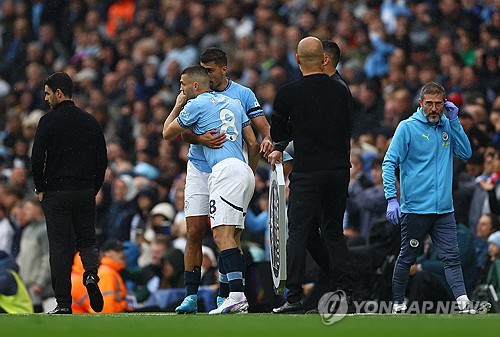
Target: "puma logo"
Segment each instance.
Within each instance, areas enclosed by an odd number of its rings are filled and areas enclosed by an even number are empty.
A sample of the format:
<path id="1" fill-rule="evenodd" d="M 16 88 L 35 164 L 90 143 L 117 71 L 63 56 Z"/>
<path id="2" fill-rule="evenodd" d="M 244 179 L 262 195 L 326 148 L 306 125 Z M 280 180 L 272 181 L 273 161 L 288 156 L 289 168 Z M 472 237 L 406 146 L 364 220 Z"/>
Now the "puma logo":
<path id="1" fill-rule="evenodd" d="M 422 136 L 428 140 L 429 140 L 429 136 L 430 134 L 425 135 L 427 134 L 422 134 Z"/>

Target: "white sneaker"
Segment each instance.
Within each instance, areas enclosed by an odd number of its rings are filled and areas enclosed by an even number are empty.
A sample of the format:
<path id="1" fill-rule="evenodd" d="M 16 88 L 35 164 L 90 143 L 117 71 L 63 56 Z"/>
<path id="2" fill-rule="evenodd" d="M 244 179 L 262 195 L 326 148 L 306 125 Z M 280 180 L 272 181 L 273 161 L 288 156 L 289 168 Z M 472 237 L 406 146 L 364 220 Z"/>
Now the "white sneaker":
<path id="1" fill-rule="evenodd" d="M 480 301 L 471 301 L 467 303 L 467 304 L 464 308 L 459 311 L 460 314 L 484 314 L 488 313 L 491 308 L 491 304 L 488 302 L 484 301 L 478 302 Z"/>
<path id="2" fill-rule="evenodd" d="M 224 301 L 221 306 L 217 308 L 210 311 L 209 314 L 228 314 L 247 313 L 248 311 L 248 304 L 247 299 L 243 296 L 244 297 L 240 300 L 235 300 L 231 297 L 229 295 Z"/>
<path id="3" fill-rule="evenodd" d="M 398 304 L 394 303 L 392 309 L 392 314 L 404 314 L 406 312 L 407 308 L 406 304 L 405 303 L 401 304 Z"/>

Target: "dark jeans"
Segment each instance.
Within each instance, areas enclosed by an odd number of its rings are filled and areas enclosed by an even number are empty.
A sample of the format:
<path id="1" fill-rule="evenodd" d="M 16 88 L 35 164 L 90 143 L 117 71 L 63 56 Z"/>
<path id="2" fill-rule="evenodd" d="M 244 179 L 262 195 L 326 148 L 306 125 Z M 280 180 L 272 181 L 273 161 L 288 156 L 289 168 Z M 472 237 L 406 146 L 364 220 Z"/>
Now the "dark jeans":
<path id="1" fill-rule="evenodd" d="M 85 271 L 84 277 L 90 273 L 97 275 L 98 261 L 98 252 L 95 234 L 95 191 L 91 189 L 83 189 L 81 190 L 57 191 L 47 191 L 41 203 L 45 214 L 49 244 L 52 284 L 57 302 L 60 307 L 70 307 L 72 302 L 71 295 L 71 271 L 75 249 L 75 245 L 80 254 Z"/>
<path id="2" fill-rule="evenodd" d="M 289 224 L 289 236 L 287 242 L 287 278 L 286 285 L 288 289 L 287 300 L 293 304 L 301 299 L 306 260 L 306 249 L 313 250 L 312 254 L 316 260 L 320 257 L 320 267 L 328 259 L 330 279 L 332 290 L 340 289 L 346 291 L 350 295 L 352 285 L 347 248 L 343 232 L 343 218 L 348 194 L 349 172 L 348 168 L 329 171 L 320 171 L 309 173 L 292 173 L 291 178 L 288 214 Z M 321 255 L 314 252 L 314 242 L 310 241 L 311 237 L 315 237 L 320 226 L 326 249 L 326 255 L 321 263 Z M 321 243 L 316 241 L 318 248 Z"/>
<path id="3" fill-rule="evenodd" d="M 397 303 L 403 303 L 405 291 L 408 284 L 410 267 L 415 263 L 427 234 L 430 234 L 432 241 L 436 247 L 439 257 L 443 262 L 446 279 L 452 291 L 455 298 L 466 294 L 461 265 L 457 237 L 457 228 L 453 212 L 445 214 L 404 214 L 401 223 L 401 249 L 396 263 L 394 268 L 393 281 L 393 300 Z"/>

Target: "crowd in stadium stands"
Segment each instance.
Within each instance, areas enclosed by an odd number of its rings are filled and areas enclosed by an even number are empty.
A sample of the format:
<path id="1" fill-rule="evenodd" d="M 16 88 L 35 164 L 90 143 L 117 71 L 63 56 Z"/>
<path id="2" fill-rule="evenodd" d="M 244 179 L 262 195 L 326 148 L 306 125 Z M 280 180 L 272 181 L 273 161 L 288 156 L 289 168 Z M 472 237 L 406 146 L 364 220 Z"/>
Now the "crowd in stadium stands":
<path id="1" fill-rule="evenodd" d="M 199 54 L 207 47 L 218 46 L 229 55 L 228 77 L 255 91 L 267 117 L 271 114 L 274 96 L 281 86 L 300 77 L 301 73 L 294 57 L 298 41 L 308 35 L 336 42 L 343 53 L 337 69 L 348 84 L 355 100 L 354 127 L 352 136 L 350 197 L 345 215 L 345 232 L 351 253 L 356 284 L 353 299 L 389 300 L 393 258 L 399 249 L 399 231 L 385 220 L 386 203 L 381 182 L 381 163 L 396 126 L 416 110 L 419 88 L 426 82 L 435 81 L 443 84 L 449 99 L 460 108 L 459 118 L 472 145 L 473 155 L 467 162 L 455 161 L 454 199 L 463 267 L 468 290 L 487 282 L 498 283 L 498 235 L 488 240 L 500 227 L 500 2 L 496 0 L 349 0 L 114 0 L 99 1 L 93 0 L 3 0 L 0 10 L 0 248 L 18 260 L 20 277 L 26 284 L 36 310 L 41 311 L 42 300 L 51 295 L 48 249 L 43 216 L 35 198 L 30 166 L 30 153 L 38 120 L 49 109 L 44 100 L 43 80 L 54 71 L 66 71 L 75 81 L 74 103 L 95 116 L 105 132 L 109 162 L 104 185 L 97 197 L 97 233 L 100 246 L 111 239 L 122 241 L 127 262 L 121 274 L 132 300 L 118 310 L 148 309 L 161 310 L 170 307 L 150 302 L 156 292 L 183 287 L 183 250 L 185 245 L 184 190 L 188 144 L 179 139 L 162 141 L 161 130 L 179 91 L 180 72 L 186 67 L 199 62 Z M 246 288 L 252 311 L 268 311 L 281 299 L 274 297 L 268 264 L 267 195 L 270 168 L 262 157 L 256 176 L 256 187 L 247 218 L 248 226 L 242 238 L 248 262 Z M 426 245 L 409 290 L 408 298 L 416 298 L 434 284 L 441 284 L 443 271 L 433 265 L 432 245 Z M 203 285 L 217 288 L 216 263 L 217 250 L 208 230 L 204 242 Z M 321 294 L 322 276 L 311 262 L 306 290 L 312 299 Z"/>

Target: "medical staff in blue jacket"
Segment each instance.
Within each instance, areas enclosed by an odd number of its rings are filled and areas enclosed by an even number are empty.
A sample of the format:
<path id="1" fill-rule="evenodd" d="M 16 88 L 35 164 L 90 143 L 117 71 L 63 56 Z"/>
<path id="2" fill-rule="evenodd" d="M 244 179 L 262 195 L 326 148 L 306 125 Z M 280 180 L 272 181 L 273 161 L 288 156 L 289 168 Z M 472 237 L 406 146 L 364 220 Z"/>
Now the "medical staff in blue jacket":
<path id="1" fill-rule="evenodd" d="M 422 87 L 419 98 L 420 106 L 413 115 L 399 124 L 383 162 L 383 180 L 385 197 L 388 201 L 386 218 L 395 225 L 401 224 L 401 249 L 395 266 L 392 284 L 393 288 L 393 313 L 403 312 L 407 309 L 404 298 L 409 276 L 409 269 L 415 262 L 425 238 L 429 234 L 443 262 L 446 279 L 456 299 L 461 312 L 475 313 L 481 310 L 488 310 L 487 304 L 482 308 L 475 307 L 468 297 L 465 289 L 459 254 L 457 239 L 457 228 L 455 220 L 452 196 L 453 153 L 464 161 L 471 156 L 471 146 L 458 118 L 458 108 L 451 102 L 446 100 L 444 88 L 439 83 L 429 82 Z M 399 166 L 401 207 L 398 201 L 395 178 L 395 171 Z"/>

